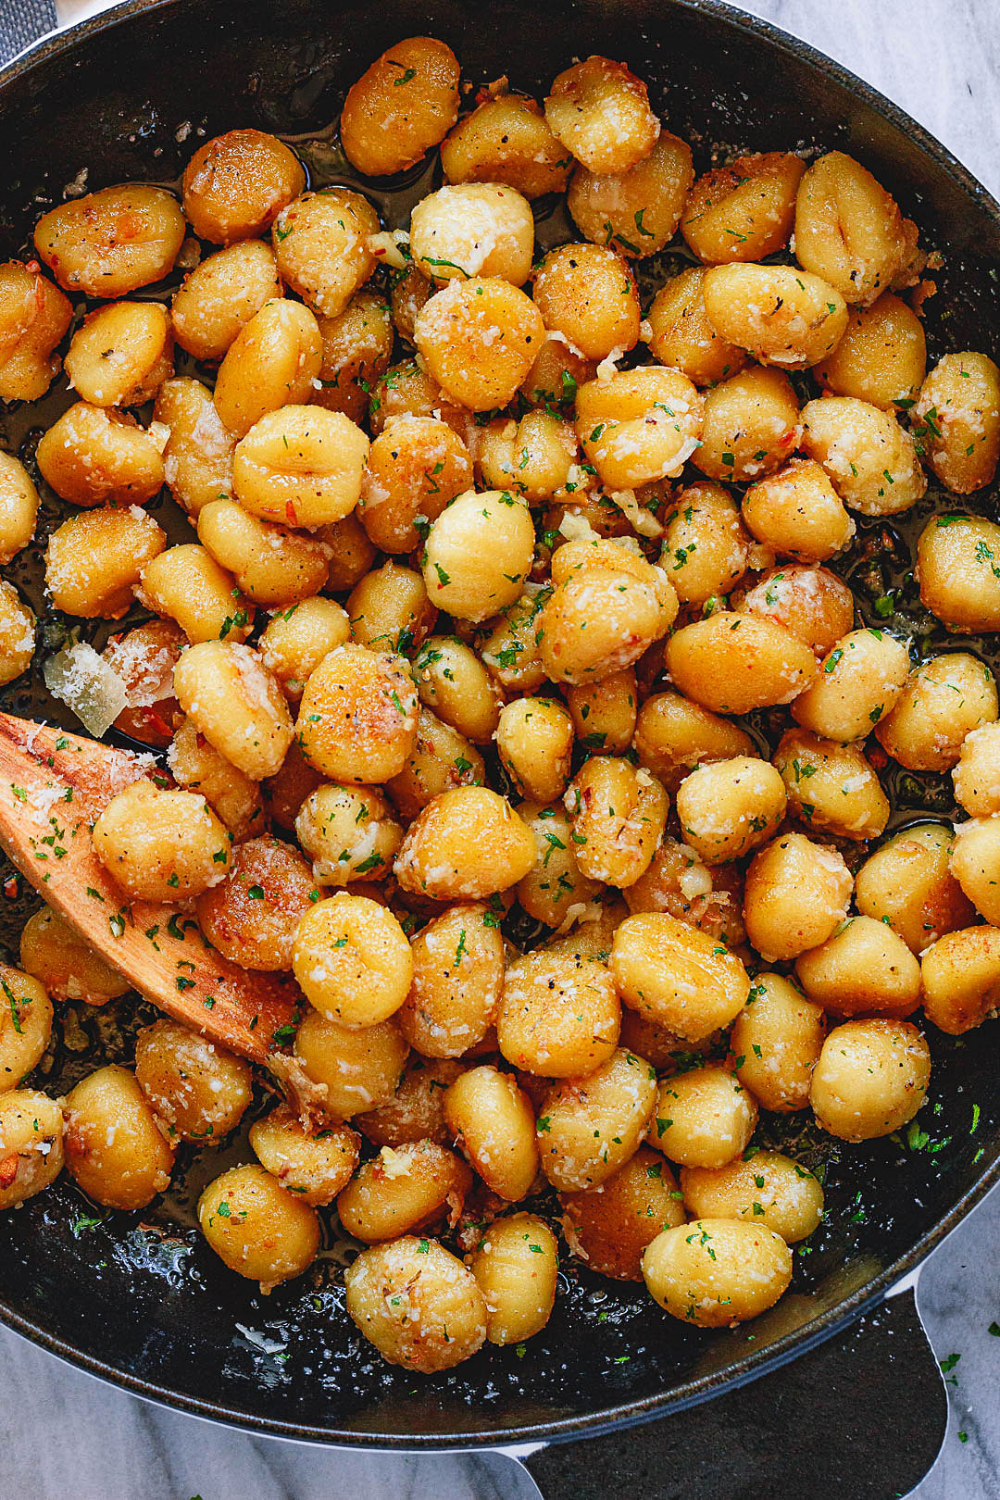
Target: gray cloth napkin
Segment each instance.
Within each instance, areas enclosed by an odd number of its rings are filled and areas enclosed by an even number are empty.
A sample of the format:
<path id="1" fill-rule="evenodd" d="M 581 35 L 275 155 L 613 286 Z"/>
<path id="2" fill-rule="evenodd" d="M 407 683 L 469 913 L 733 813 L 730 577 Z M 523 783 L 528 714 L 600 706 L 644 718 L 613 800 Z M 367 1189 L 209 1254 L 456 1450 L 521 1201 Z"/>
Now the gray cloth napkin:
<path id="1" fill-rule="evenodd" d="M 55 0 L 0 0 L 0 64 L 8 62 L 22 50 L 39 37 L 55 28 L 57 24 Z"/>

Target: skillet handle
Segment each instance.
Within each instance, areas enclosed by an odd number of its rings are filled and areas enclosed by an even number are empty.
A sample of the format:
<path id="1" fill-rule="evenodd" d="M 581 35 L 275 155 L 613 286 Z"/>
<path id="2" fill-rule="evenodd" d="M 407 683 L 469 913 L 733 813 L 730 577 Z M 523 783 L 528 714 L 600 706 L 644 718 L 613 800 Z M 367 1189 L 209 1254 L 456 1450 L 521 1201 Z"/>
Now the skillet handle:
<path id="1" fill-rule="evenodd" d="M 8 62 L 34 42 L 58 26 L 54 0 L 3 0 L 0 4 L 0 64 Z"/>
<path id="2" fill-rule="evenodd" d="M 914 1286 L 908 1286 L 836 1336 L 761 1379 L 687 1410 L 594 1438 L 547 1445 L 518 1456 L 546 1500 L 614 1500 L 629 1494 L 648 1500 L 759 1500 L 763 1496 L 807 1500 L 826 1495 L 842 1500 L 890 1500 L 907 1494 L 930 1470 L 943 1443 L 947 1422 L 947 1401 L 942 1375 L 918 1316 Z"/>

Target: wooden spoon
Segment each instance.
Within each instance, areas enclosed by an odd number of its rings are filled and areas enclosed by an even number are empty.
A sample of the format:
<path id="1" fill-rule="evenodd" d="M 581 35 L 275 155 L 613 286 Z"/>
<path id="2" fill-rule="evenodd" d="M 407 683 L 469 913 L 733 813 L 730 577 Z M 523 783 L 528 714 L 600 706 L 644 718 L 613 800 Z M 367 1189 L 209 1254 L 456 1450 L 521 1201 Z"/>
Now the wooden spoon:
<path id="1" fill-rule="evenodd" d="M 292 1040 L 303 998 L 290 977 L 243 970 L 222 957 L 205 939 L 188 911 L 144 900 L 130 904 L 94 852 L 90 829 L 110 800 L 126 786 L 156 770 L 154 760 L 0 712 L 0 843 L 12 862 L 52 907 L 61 913 L 91 945 L 143 995 L 174 1018 L 226 1048 L 269 1068 L 303 1109 L 317 1108 L 325 1091 L 308 1082 L 292 1055 L 275 1051 Z"/>

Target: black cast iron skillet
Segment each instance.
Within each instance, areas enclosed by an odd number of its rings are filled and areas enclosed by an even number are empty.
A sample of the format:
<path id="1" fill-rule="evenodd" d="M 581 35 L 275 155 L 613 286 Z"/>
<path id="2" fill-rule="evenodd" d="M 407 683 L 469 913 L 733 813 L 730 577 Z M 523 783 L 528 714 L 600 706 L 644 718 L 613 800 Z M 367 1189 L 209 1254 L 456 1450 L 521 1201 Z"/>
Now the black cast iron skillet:
<path id="1" fill-rule="evenodd" d="M 793 1289 L 768 1315 L 737 1330 L 706 1334 L 666 1318 L 644 1292 L 567 1269 L 551 1324 L 523 1350 L 493 1350 L 435 1380 L 387 1368 L 360 1339 L 344 1312 L 336 1242 L 312 1273 L 264 1298 L 213 1259 L 191 1226 L 190 1195 L 231 1156 L 204 1152 L 181 1191 L 146 1215 L 101 1217 L 68 1180 L 0 1221 L 0 1318 L 46 1348 L 141 1395 L 260 1432 L 316 1441 L 411 1448 L 518 1446 L 550 1494 L 810 1499 L 818 1493 L 875 1500 L 906 1492 L 932 1463 L 944 1432 L 945 1408 L 940 1378 L 916 1316 L 912 1290 L 882 1301 L 1000 1176 L 997 1033 L 990 1025 L 958 1042 L 933 1033 L 934 1081 L 918 1134 L 836 1153 L 795 1118 L 777 1134 L 810 1163 L 827 1157 L 827 1223 L 797 1260 Z M 649 83 L 655 105 L 706 166 L 713 148 L 843 147 L 868 164 L 946 257 L 926 318 L 931 350 L 1000 347 L 995 265 L 1000 262 L 1000 209 L 958 162 L 888 101 L 804 45 L 713 0 L 490 0 L 402 0 L 372 8 L 347 0 L 136 0 L 43 44 L 0 76 L 0 257 L 20 253 L 36 215 L 86 168 L 88 189 L 131 178 L 172 182 L 200 137 L 247 123 L 312 142 L 304 152 L 317 181 L 350 180 L 331 129 L 346 87 L 381 50 L 404 35 L 429 32 L 450 42 L 476 85 L 507 72 L 513 86 L 537 95 L 572 58 L 600 51 L 625 60 Z M 905 560 L 906 538 L 894 528 L 862 522 L 860 544 L 846 564 L 864 603 L 897 581 L 900 610 L 915 608 L 913 587 L 892 574 Z M 95 1016 L 65 1028 L 47 1088 L 65 1087 L 87 1067 L 87 1040 L 127 1058 L 130 1038 Z M 897 776 L 891 790 L 902 823 L 922 808 L 952 812 L 947 778 Z M 42 411 L 0 414 L 0 439 L 31 461 L 37 433 L 70 399 L 58 390 Z M 397 223 L 434 177 L 421 172 L 367 190 Z M 64 715 L 33 683 L 13 685 L 4 702 L 17 713 Z M 35 897 L 9 893 L 0 934 L 12 946 Z M 37 551 L 11 575 L 41 607 Z M 564 220 L 542 217 L 542 243 L 568 237 Z M 45 496 L 41 536 L 59 519 L 59 503 Z M 159 518 L 180 536 L 182 525 L 163 501 Z M 933 491 L 919 517 L 949 502 Z M 993 490 L 976 498 L 977 509 L 996 509 Z M 909 614 L 901 626 L 922 629 L 929 623 Z M 50 613 L 48 649 L 59 635 Z"/>

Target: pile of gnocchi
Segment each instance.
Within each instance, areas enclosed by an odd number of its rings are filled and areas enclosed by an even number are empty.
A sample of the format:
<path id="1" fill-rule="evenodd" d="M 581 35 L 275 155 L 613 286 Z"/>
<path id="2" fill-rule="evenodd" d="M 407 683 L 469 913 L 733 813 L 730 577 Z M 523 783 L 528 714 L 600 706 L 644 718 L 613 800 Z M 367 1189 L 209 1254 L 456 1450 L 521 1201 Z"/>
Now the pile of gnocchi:
<path id="1" fill-rule="evenodd" d="M 58 1004 L 114 1004 L 128 984 L 49 908 L 28 921 L 0 1014 L 0 1208 L 15 1208 L 66 1169 L 95 1204 L 137 1211 L 167 1187 L 180 1148 L 212 1150 L 252 1113 L 245 1161 L 212 1180 L 197 1205 L 203 1237 L 230 1270 L 270 1289 L 308 1271 L 331 1215 L 359 1247 L 345 1273 L 347 1313 L 388 1362 L 429 1373 L 539 1332 L 555 1303 L 558 1250 L 608 1278 L 641 1283 L 670 1315 L 703 1328 L 732 1325 L 772 1307 L 791 1282 L 792 1252 L 822 1221 L 822 1183 L 791 1156 L 752 1145 L 760 1112 L 805 1112 L 841 1143 L 887 1136 L 913 1120 L 928 1091 L 932 1053 L 916 1015 L 953 1036 L 980 1025 L 1000 1000 L 1000 725 L 994 676 L 970 650 L 921 655 L 888 597 L 867 624 L 833 563 L 869 519 L 899 517 L 935 482 L 959 498 L 990 484 L 1000 455 L 1000 371 L 987 353 L 949 352 L 928 370 L 921 306 L 933 289 L 915 226 L 863 164 L 840 152 L 743 154 L 696 173 L 689 144 L 667 131 L 629 68 L 597 55 L 566 68 L 542 103 L 495 83 L 472 94 L 444 42 L 418 36 L 388 49 L 349 90 L 339 125 L 343 156 L 355 173 L 382 183 L 439 154 L 440 176 L 404 225 L 387 225 L 357 187 L 311 185 L 293 148 L 253 128 L 198 144 L 177 192 L 136 182 L 69 197 L 39 218 L 32 258 L 0 265 L 0 397 L 33 403 L 63 371 L 66 409 L 22 455 L 0 453 L 0 558 L 9 565 L 33 538 L 40 493 L 65 503 L 43 552 L 48 601 L 79 628 L 43 665 L 47 684 L 98 737 L 112 726 L 154 753 L 158 767 L 117 794 L 93 826 L 93 847 L 128 901 L 170 902 L 225 957 L 251 970 L 292 974 L 303 996 L 293 1055 L 324 1101 L 321 1120 L 261 1097 L 249 1064 L 166 1017 L 140 1031 L 133 1066 L 102 1065 L 57 1100 L 33 1084 Z M 914 558 L 923 608 L 966 636 L 1000 630 L 1000 525 L 951 509 L 926 519 Z M 961 823 L 926 817 L 893 832 L 880 770 L 952 772 Z M 0 677 L 10 684 L 33 664 L 37 622 L 15 586 L 0 585 Z M 538 255 L 534 215 L 563 193 L 576 235 Z M 635 265 L 670 248 L 684 266 L 641 300 Z M 174 546 L 156 517 L 164 485 L 190 526 Z M 95 650 L 90 626 L 128 619 Z"/>

